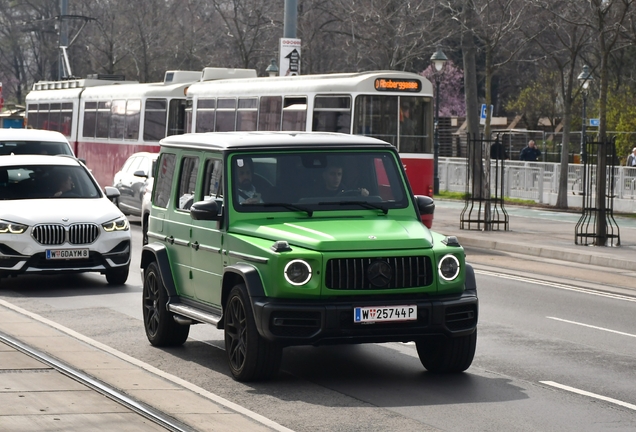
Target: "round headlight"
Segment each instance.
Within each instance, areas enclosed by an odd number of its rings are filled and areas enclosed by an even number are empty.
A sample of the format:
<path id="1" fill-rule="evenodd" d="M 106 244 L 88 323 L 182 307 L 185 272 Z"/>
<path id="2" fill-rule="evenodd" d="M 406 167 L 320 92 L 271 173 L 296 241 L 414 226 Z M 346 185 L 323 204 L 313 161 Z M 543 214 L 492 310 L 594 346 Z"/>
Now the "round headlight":
<path id="1" fill-rule="evenodd" d="M 458 259 L 453 255 L 447 254 L 439 261 L 438 272 L 441 278 L 448 281 L 455 279 L 459 274 L 460 268 L 460 264 Z"/>
<path id="2" fill-rule="evenodd" d="M 297 286 L 303 285 L 307 283 L 311 278 L 312 274 L 311 266 L 306 262 L 302 260 L 292 260 L 286 265 L 284 270 L 285 278 L 290 284 Z"/>

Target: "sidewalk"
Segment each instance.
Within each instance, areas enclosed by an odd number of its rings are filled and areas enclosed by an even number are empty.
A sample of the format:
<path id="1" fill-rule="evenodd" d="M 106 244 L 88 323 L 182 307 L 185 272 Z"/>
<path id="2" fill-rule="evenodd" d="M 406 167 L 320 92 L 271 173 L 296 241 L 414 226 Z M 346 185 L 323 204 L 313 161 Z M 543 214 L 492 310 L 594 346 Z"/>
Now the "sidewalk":
<path id="1" fill-rule="evenodd" d="M 135 360 L 108 352 L 108 348 L 83 340 L 81 335 L 69 332 L 0 300 L 0 333 L 18 340 L 105 383 L 113 386 L 138 401 L 165 412 L 177 421 L 196 431 L 264 431 L 269 430 L 290 431 L 281 426 L 184 382 L 176 381 L 160 371 L 145 368 Z M 166 430 L 133 411 L 119 405 L 100 393 L 74 380 L 4 342 L 0 336 L 0 430 L 23 431 L 83 431 L 88 430 L 149 431 Z M 575 227 L 580 214 L 510 206 L 505 207 L 510 216 L 510 230 L 486 232 L 460 229 L 460 216 L 464 202 L 437 200 L 433 228 L 437 232 L 456 236 L 464 247 L 528 255 L 554 260 L 636 272 L 636 219 L 617 218 L 620 231 L 621 247 L 594 247 L 574 245 Z"/>
<path id="2" fill-rule="evenodd" d="M 481 231 L 460 229 L 460 216 L 465 203 L 457 201 L 436 200 L 435 214 L 433 224 L 433 230 L 447 235 L 456 235 L 463 247 L 469 247 L 521 254 L 609 268 L 636 271 L 636 219 L 628 218 L 615 218 L 619 226 L 621 247 L 600 247 L 580 245 L 575 245 L 575 227 L 580 217 L 579 213 L 558 212 L 549 210 L 514 206 L 505 206 L 506 211 L 509 215 L 509 231 Z"/>

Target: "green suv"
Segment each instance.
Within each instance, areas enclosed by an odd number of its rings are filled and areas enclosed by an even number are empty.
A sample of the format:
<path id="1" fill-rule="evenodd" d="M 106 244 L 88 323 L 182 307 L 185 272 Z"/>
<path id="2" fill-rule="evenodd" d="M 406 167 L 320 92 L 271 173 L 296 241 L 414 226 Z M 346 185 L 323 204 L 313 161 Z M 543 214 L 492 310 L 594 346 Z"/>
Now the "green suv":
<path id="1" fill-rule="evenodd" d="M 225 344 L 231 374 L 239 381 L 268 379 L 277 373 L 285 346 L 414 341 L 423 366 L 431 372 L 462 372 L 472 364 L 477 340 L 478 302 L 474 272 L 465 262 L 465 253 L 455 237 L 432 232 L 423 225 L 421 216 L 432 213 L 435 205 L 429 197 L 413 196 L 397 151 L 392 145 L 374 138 L 328 133 L 236 133 L 187 134 L 163 139 L 157 164 L 148 227 L 148 242 L 142 253 L 144 326 L 149 342 L 155 346 L 177 346 L 186 342 L 191 324 L 208 323 L 224 330 Z"/>

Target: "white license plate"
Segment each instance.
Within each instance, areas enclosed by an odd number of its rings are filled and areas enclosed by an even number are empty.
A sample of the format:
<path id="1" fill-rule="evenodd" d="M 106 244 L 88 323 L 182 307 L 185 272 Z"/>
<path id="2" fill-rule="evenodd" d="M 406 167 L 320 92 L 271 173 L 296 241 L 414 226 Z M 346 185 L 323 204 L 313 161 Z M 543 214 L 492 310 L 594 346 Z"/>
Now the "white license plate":
<path id="1" fill-rule="evenodd" d="M 46 250 L 46 260 L 72 259 L 84 259 L 89 258 L 89 249 L 60 249 L 56 250 Z"/>
<path id="2" fill-rule="evenodd" d="M 397 306 L 383 306 L 361 307 L 354 307 L 354 323 L 390 322 L 391 321 L 406 321 L 417 320 L 417 305 L 401 305 Z"/>

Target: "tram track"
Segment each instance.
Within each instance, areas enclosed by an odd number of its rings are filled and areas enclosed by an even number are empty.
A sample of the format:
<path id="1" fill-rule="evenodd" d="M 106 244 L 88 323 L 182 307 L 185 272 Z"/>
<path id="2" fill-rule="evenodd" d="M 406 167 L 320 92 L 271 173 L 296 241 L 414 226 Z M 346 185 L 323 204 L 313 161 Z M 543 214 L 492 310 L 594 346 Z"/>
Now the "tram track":
<path id="1" fill-rule="evenodd" d="M 157 425 L 162 427 L 171 432 L 196 432 L 196 430 L 180 422 L 158 410 L 134 399 L 111 386 L 46 354 L 10 336 L 0 332 L 0 341 L 20 352 L 52 368 L 60 373 L 108 398 L 118 404 L 142 416 Z"/>

